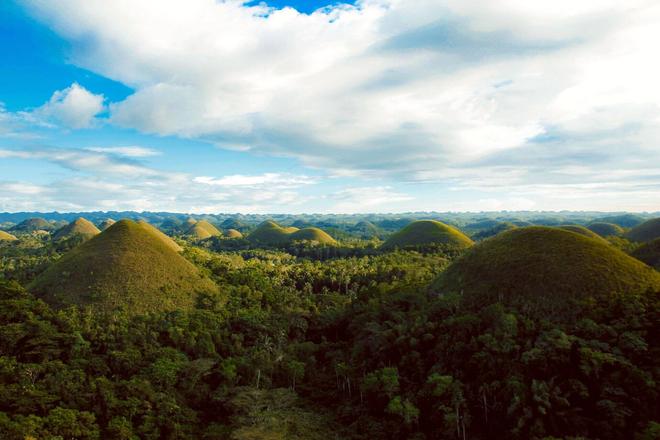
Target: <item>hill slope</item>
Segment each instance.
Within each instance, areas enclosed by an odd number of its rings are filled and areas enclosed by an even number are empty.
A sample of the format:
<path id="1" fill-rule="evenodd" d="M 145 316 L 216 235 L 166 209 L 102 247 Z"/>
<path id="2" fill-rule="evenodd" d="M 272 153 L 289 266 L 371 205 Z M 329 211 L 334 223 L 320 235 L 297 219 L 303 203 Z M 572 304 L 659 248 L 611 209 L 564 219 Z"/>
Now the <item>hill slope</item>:
<path id="1" fill-rule="evenodd" d="M 102 232 L 103 231 L 111 226 L 115 223 L 115 220 L 108 218 L 99 224 L 99 228 Z"/>
<path id="2" fill-rule="evenodd" d="M 336 242 L 331 236 L 324 231 L 318 228 L 314 227 L 308 227 L 292 232 L 289 236 L 289 241 L 313 241 L 322 244 L 335 244 Z"/>
<path id="3" fill-rule="evenodd" d="M 192 307 L 197 292 L 217 292 L 217 285 L 202 276 L 194 266 L 175 251 L 154 230 L 129 220 L 121 220 L 100 234 L 67 253 L 58 261 L 54 263 L 31 284 L 30 290 L 54 306 L 79 305 L 92 305 L 98 309 L 108 311 L 118 308 L 123 308 L 132 313 L 143 313 L 156 310 L 172 310 Z"/>
<path id="4" fill-rule="evenodd" d="M 432 220 L 420 220 L 409 224 L 399 231 L 391 235 L 381 247 L 383 249 L 405 248 L 430 245 L 446 245 L 459 248 L 466 248 L 472 245 L 473 241 L 459 230 L 443 223 Z"/>
<path id="5" fill-rule="evenodd" d="M 576 233 L 586 237 L 600 241 L 604 241 L 603 237 L 602 237 L 589 229 L 583 226 L 579 225 L 562 225 L 558 228 L 568 231 Z"/>
<path id="6" fill-rule="evenodd" d="M 165 244 L 173 250 L 177 252 L 180 252 L 184 249 L 178 244 L 170 237 L 151 224 L 143 220 L 141 220 L 136 223 L 145 230 L 150 232 L 156 236 Z"/>
<path id="7" fill-rule="evenodd" d="M 239 231 L 235 229 L 228 229 L 225 234 L 227 238 L 235 239 L 236 238 L 243 238 L 243 234 Z"/>
<path id="8" fill-rule="evenodd" d="M 202 220 L 191 224 L 186 233 L 188 235 L 200 240 L 206 239 L 215 236 L 220 236 L 223 234 L 213 225 L 206 220 Z"/>
<path id="9" fill-rule="evenodd" d="M 17 239 L 18 238 L 8 232 L 2 231 L 0 229 L 0 241 L 16 241 Z"/>
<path id="10" fill-rule="evenodd" d="M 660 238 L 651 241 L 646 243 L 641 246 L 635 250 L 632 254 L 632 256 L 645 263 L 648 265 L 660 270 Z"/>
<path id="11" fill-rule="evenodd" d="M 660 289 L 660 275 L 651 268 L 607 244 L 557 228 L 543 227 L 528 227 L 509 231 L 475 246 L 449 266 L 432 285 L 432 290 L 439 293 L 462 293 L 462 302 L 469 307 L 479 308 L 500 301 L 535 315 L 551 318 L 571 315 L 577 312 L 579 303 L 600 300 L 613 294 L 630 294 L 643 292 L 649 288 Z"/>
<path id="12" fill-rule="evenodd" d="M 660 218 L 654 218 L 656 219 L 651 219 L 635 227 L 629 231 L 626 235 L 627 238 L 633 241 L 642 242 L 648 242 L 660 237 Z"/>
<path id="13" fill-rule="evenodd" d="M 620 236 L 624 234 L 624 229 L 620 226 L 616 224 L 612 223 L 600 222 L 596 222 L 588 225 L 588 229 L 602 237 L 615 236 Z"/>
<path id="14" fill-rule="evenodd" d="M 267 220 L 262 223 L 247 237 L 249 241 L 255 244 L 277 245 L 281 245 L 297 241 L 313 241 L 322 244 L 335 244 L 336 242 L 331 236 L 321 229 L 313 227 L 299 229 L 295 227 L 283 227 L 271 220 Z"/>
<path id="15" fill-rule="evenodd" d="M 81 236 L 87 239 L 91 238 L 101 232 L 94 224 L 82 217 L 77 218 L 77 219 L 56 231 L 53 235 L 53 238 L 57 240 L 74 237 L 75 236 Z"/>

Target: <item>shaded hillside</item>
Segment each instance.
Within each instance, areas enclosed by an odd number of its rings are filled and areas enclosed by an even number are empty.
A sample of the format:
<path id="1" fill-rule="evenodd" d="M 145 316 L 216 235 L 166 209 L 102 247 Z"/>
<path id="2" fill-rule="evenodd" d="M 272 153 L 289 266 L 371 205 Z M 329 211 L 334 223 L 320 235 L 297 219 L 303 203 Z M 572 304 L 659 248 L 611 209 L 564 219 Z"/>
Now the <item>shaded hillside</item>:
<path id="1" fill-rule="evenodd" d="M 626 233 L 626 237 L 632 241 L 643 242 L 648 242 L 660 237 L 660 218 L 655 218 L 646 221 L 636 226 Z"/>
<path id="2" fill-rule="evenodd" d="M 461 249 L 466 248 L 472 245 L 473 241 L 459 230 L 443 223 L 432 220 L 419 220 L 408 225 L 399 231 L 391 235 L 381 247 L 382 249 L 387 250 L 398 248 L 402 249 L 433 245 L 445 245 Z"/>
<path id="3" fill-rule="evenodd" d="M 81 217 L 77 219 L 58 230 L 53 234 L 53 238 L 56 240 L 66 239 L 78 236 L 87 239 L 91 238 L 101 232 L 94 224 L 84 218 Z"/>
<path id="4" fill-rule="evenodd" d="M 464 304 L 471 308 L 479 308 L 499 301 L 517 307 L 528 313 L 554 319 L 578 313 L 578 306 L 600 301 L 614 294 L 635 294 L 644 292 L 649 288 L 660 289 L 660 275 L 644 264 L 605 243 L 557 228 L 539 227 L 527 227 L 509 231 L 475 246 L 454 262 L 432 285 L 432 291 L 439 293 L 460 293 Z"/>
<path id="5" fill-rule="evenodd" d="M 142 313 L 158 310 L 173 310 L 192 307 L 197 294 L 218 292 L 215 284 L 201 275 L 195 267 L 181 256 L 152 229 L 129 220 L 122 220 L 95 237 L 69 252 L 52 265 L 31 284 L 30 289 L 47 302 L 56 306 L 77 305 L 91 305 L 101 310 L 123 309 L 130 313 Z"/>
<path id="6" fill-rule="evenodd" d="M 56 227 L 55 226 L 42 218 L 31 218 L 23 221 L 18 224 L 11 229 L 12 231 L 23 232 L 33 232 L 39 230 L 43 230 L 47 231 L 52 230 Z"/>
<path id="7" fill-rule="evenodd" d="M 635 250 L 631 255 L 641 261 L 648 265 L 660 270 L 660 237 L 644 244 Z"/>
<path id="8" fill-rule="evenodd" d="M 611 223 L 600 222 L 596 222 L 588 225 L 588 229 L 602 237 L 617 236 L 622 236 L 625 232 L 623 228 L 617 224 Z"/>
<path id="9" fill-rule="evenodd" d="M 596 233 L 585 227 L 580 225 L 562 225 L 558 228 L 568 231 L 576 233 L 589 238 L 601 241 L 604 241 L 603 237 L 602 237 Z"/>
<path id="10" fill-rule="evenodd" d="M 107 219 L 106 219 L 99 224 L 99 229 L 102 231 L 108 228 L 114 224 L 115 222 L 116 221 L 110 218 L 109 218 Z"/>

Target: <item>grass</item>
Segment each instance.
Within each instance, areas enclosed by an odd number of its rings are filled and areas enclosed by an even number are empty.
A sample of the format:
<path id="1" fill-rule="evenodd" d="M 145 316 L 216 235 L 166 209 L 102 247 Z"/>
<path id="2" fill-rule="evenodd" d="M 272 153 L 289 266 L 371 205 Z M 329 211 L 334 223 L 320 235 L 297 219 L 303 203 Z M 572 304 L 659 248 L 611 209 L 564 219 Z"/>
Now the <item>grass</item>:
<path id="1" fill-rule="evenodd" d="M 623 228 L 618 225 L 613 223 L 599 222 L 595 222 L 588 225 L 588 229 L 602 237 L 617 236 L 622 236 L 625 232 Z"/>
<path id="2" fill-rule="evenodd" d="M 99 309 L 107 311 L 123 308 L 135 314 L 158 310 L 173 310 L 192 307 L 197 293 L 208 292 L 217 292 L 218 288 L 214 283 L 200 274 L 197 268 L 180 255 L 152 229 L 130 220 L 123 220 L 116 223 L 105 231 L 70 251 L 46 270 L 29 286 L 30 290 L 54 306 L 81 305 L 91 305 Z"/>
<path id="3" fill-rule="evenodd" d="M 631 229 L 626 235 L 627 238 L 633 241 L 640 242 L 648 242 L 660 237 L 660 218 L 655 218 L 646 221 L 643 223 Z"/>
<path id="4" fill-rule="evenodd" d="M 650 266 L 654 267 L 655 269 L 660 270 L 660 237 L 644 244 L 635 250 L 631 255 L 636 258 Z"/>
<path id="5" fill-rule="evenodd" d="M 227 238 L 235 239 L 236 238 L 243 238 L 243 234 L 239 231 L 235 229 L 228 229 L 225 234 Z"/>
<path id="6" fill-rule="evenodd" d="M 43 218 L 31 218 L 23 221 L 18 224 L 12 228 L 12 231 L 29 232 L 40 230 L 50 230 L 54 229 L 54 226 Z"/>
<path id="7" fill-rule="evenodd" d="M 322 244 L 336 244 L 336 241 L 328 234 L 324 231 L 318 228 L 314 227 L 308 227 L 292 232 L 288 238 L 292 241 L 313 241 Z"/>
<path id="8" fill-rule="evenodd" d="M 402 249 L 435 244 L 446 245 L 459 248 L 466 248 L 473 245 L 473 241 L 459 230 L 455 228 L 440 222 L 431 220 L 419 220 L 411 223 L 399 231 L 391 235 L 382 246 L 383 249 L 393 249 L 398 248 Z"/>
<path id="9" fill-rule="evenodd" d="M 207 239 L 214 236 L 221 236 L 222 232 L 219 230 L 212 224 L 205 220 L 200 220 L 200 221 L 192 223 L 188 229 L 186 234 L 191 236 L 197 239 L 202 240 Z"/>
<path id="10" fill-rule="evenodd" d="M 596 233 L 585 227 L 580 225 L 560 225 L 559 228 L 567 231 L 576 233 L 589 238 L 601 241 L 604 241 L 603 237 L 602 237 Z"/>
<path id="11" fill-rule="evenodd" d="M 171 238 L 154 226 L 143 220 L 137 221 L 137 224 L 144 229 L 157 237 L 165 244 L 169 247 L 176 252 L 180 252 L 184 249 L 179 245 Z"/>
<path id="12" fill-rule="evenodd" d="M 460 294 L 464 305 L 473 308 L 480 308 L 498 302 L 514 306 L 538 316 L 553 318 L 575 315 L 579 309 L 577 305 L 601 300 L 615 294 L 636 294 L 651 289 L 660 289 L 660 275 L 649 267 L 612 246 L 559 228 L 545 227 L 527 227 L 512 230 L 476 245 L 455 261 L 436 279 L 431 288 L 433 292 Z"/>
<path id="13" fill-rule="evenodd" d="M 0 241 L 16 241 L 17 239 L 15 236 L 7 232 L 3 231 L 0 230 Z"/>
<path id="14" fill-rule="evenodd" d="M 75 236 L 81 236 L 87 239 L 91 238 L 101 232 L 93 223 L 81 217 L 68 224 L 56 231 L 53 237 L 56 240 L 74 237 Z"/>
<path id="15" fill-rule="evenodd" d="M 283 227 L 271 220 L 267 220 L 262 223 L 248 236 L 248 240 L 255 244 L 282 245 L 290 243 L 294 241 L 306 241 L 315 242 L 323 244 L 335 244 L 336 242 L 331 236 L 321 229 L 313 227 L 299 229 L 295 227 Z"/>

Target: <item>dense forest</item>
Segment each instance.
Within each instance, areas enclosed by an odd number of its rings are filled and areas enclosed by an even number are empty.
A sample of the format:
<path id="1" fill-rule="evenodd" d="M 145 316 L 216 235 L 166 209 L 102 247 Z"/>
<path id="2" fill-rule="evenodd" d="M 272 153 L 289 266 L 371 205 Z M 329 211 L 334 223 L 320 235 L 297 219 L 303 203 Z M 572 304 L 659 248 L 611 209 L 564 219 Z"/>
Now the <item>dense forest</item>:
<path id="1" fill-rule="evenodd" d="M 556 248 L 560 259 L 567 246 L 584 261 L 595 261 L 578 276 L 567 272 L 567 279 L 581 279 L 602 261 L 622 272 L 610 291 L 570 303 L 571 313 L 556 305 L 563 291 L 559 281 L 526 279 L 531 266 L 508 272 L 509 262 L 534 260 L 533 248 L 515 244 L 513 231 L 531 231 L 530 243 L 538 234 L 523 221 L 483 219 L 458 225 L 478 243 L 466 251 L 469 237 L 461 235 L 461 246 L 437 244 L 381 247 L 391 234 L 411 223 L 387 218 L 313 225 L 323 228 L 335 238 L 331 244 L 296 239 L 271 245 L 249 240 L 256 223 L 210 219 L 220 231 L 232 228 L 246 235 L 230 239 L 221 234 L 199 239 L 185 233 L 183 218 L 161 219 L 157 226 L 175 237 L 183 258 L 220 288 L 199 293 L 191 307 L 135 313 L 129 306 L 105 310 L 88 304 L 57 306 L 32 288 L 39 277 L 67 254 L 83 252 L 102 237 L 62 236 L 17 228 L 24 219 L 7 219 L 6 227 L 17 238 L 0 243 L 0 439 L 493 439 L 660 439 L 660 290 L 657 273 L 628 255 L 641 245 L 624 235 L 633 225 L 621 225 L 621 234 L 594 238 L 575 231 L 540 231 L 571 242 Z M 478 287 L 494 292 L 506 281 L 507 296 L 532 287 L 553 312 L 537 307 L 536 300 L 510 301 L 499 293 L 477 303 L 466 301 L 461 289 L 436 288 L 464 278 L 484 255 L 498 264 L 490 285 Z M 640 288 L 632 294 L 624 292 L 629 284 Z M 298 226 L 307 227 L 310 219 L 302 218 Z M 494 241 L 506 233 L 509 241 Z M 453 227 L 440 232 L 454 234 Z"/>

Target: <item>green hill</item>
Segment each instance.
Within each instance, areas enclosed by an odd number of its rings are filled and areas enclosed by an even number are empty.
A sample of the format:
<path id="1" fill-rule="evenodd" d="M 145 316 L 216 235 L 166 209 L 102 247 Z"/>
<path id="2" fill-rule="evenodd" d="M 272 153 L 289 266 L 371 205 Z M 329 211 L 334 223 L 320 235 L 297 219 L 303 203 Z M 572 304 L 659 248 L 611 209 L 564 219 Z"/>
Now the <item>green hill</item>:
<path id="1" fill-rule="evenodd" d="M 644 244 L 635 250 L 631 255 L 641 261 L 648 265 L 660 270 L 660 237 Z"/>
<path id="2" fill-rule="evenodd" d="M 473 234 L 472 237 L 475 240 L 481 240 L 495 236 L 503 232 L 514 229 L 518 226 L 510 222 L 499 222 L 495 224 L 495 225 L 488 229 L 481 230 Z"/>
<path id="3" fill-rule="evenodd" d="M 225 234 L 227 238 L 234 239 L 239 238 L 243 238 L 243 234 L 239 231 L 235 229 L 228 229 Z"/>
<path id="4" fill-rule="evenodd" d="M 213 225 L 206 220 L 202 220 L 191 224 L 186 233 L 196 239 L 202 240 L 207 239 L 214 236 L 220 236 L 223 234 Z"/>
<path id="5" fill-rule="evenodd" d="M 641 216 L 634 214 L 621 214 L 619 215 L 615 215 L 598 218 L 593 221 L 598 222 L 613 223 L 621 227 L 628 228 L 634 227 L 644 222 L 645 218 Z"/>
<path id="6" fill-rule="evenodd" d="M 14 241 L 19 240 L 15 236 L 7 232 L 3 231 L 0 230 L 0 241 Z"/>
<path id="7" fill-rule="evenodd" d="M 12 231 L 25 232 L 33 232 L 38 230 L 42 230 L 47 231 L 54 229 L 54 226 L 43 218 L 31 218 L 23 221 L 18 224 L 11 229 Z"/>
<path id="8" fill-rule="evenodd" d="M 650 288 L 660 290 L 660 275 L 649 267 L 608 244 L 557 228 L 545 227 L 526 227 L 512 230 L 476 245 L 455 261 L 433 282 L 432 291 L 439 293 L 460 293 L 463 304 L 470 308 L 480 308 L 496 302 L 503 302 L 529 314 L 554 319 L 575 315 L 579 310 L 578 304 L 597 302 L 614 294 L 634 294 L 643 292 Z"/>
<path id="9" fill-rule="evenodd" d="M 316 242 L 322 244 L 336 244 L 336 241 L 328 234 L 324 231 L 318 228 L 314 227 L 308 227 L 292 232 L 289 237 L 289 241 L 311 241 Z"/>
<path id="10" fill-rule="evenodd" d="M 212 281 L 203 277 L 195 267 L 180 255 L 152 229 L 130 220 L 121 220 L 100 234 L 67 253 L 44 272 L 29 286 L 30 290 L 54 306 L 79 305 L 92 305 L 101 310 L 110 311 L 117 308 L 123 308 L 135 314 L 158 310 L 173 310 L 192 307 L 196 294 L 204 292 L 217 292 L 217 287 Z"/>
<path id="11" fill-rule="evenodd" d="M 170 237 L 151 224 L 143 220 L 138 220 L 137 224 L 144 229 L 150 232 L 156 236 L 165 244 L 173 250 L 177 252 L 180 252 L 184 249 L 178 244 Z"/>
<path id="12" fill-rule="evenodd" d="M 103 231 L 111 226 L 115 223 L 115 220 L 108 218 L 99 224 L 99 228 L 102 232 Z"/>
<path id="13" fill-rule="evenodd" d="M 80 236 L 86 239 L 89 239 L 101 232 L 93 223 L 81 217 L 80 217 L 58 230 L 53 234 L 53 238 L 56 240 L 71 238 L 76 236 Z"/>
<path id="14" fill-rule="evenodd" d="M 601 241 L 604 241 L 603 237 L 602 237 L 589 229 L 583 226 L 579 225 L 562 225 L 558 228 L 568 231 L 576 233 L 589 238 Z"/>
<path id="15" fill-rule="evenodd" d="M 627 233 L 626 236 L 629 240 L 640 242 L 648 242 L 660 237 L 660 218 L 655 218 L 646 221 L 636 226 Z"/>
<path id="16" fill-rule="evenodd" d="M 594 222 L 587 226 L 588 229 L 602 237 L 615 236 L 620 236 L 624 234 L 624 229 L 620 226 L 616 224 L 612 223 L 598 222 Z"/>
<path id="17" fill-rule="evenodd" d="M 369 238 L 379 237 L 380 231 L 378 227 L 372 223 L 368 221 L 363 220 L 352 226 L 349 229 L 350 232 L 359 236 L 363 238 Z"/>
<path id="18" fill-rule="evenodd" d="M 420 220 L 409 224 L 399 231 L 391 235 L 381 247 L 382 249 L 409 248 L 432 245 L 446 245 L 458 248 L 466 248 L 472 245 L 473 241 L 459 230 L 455 228 L 440 222 L 432 220 Z"/>

